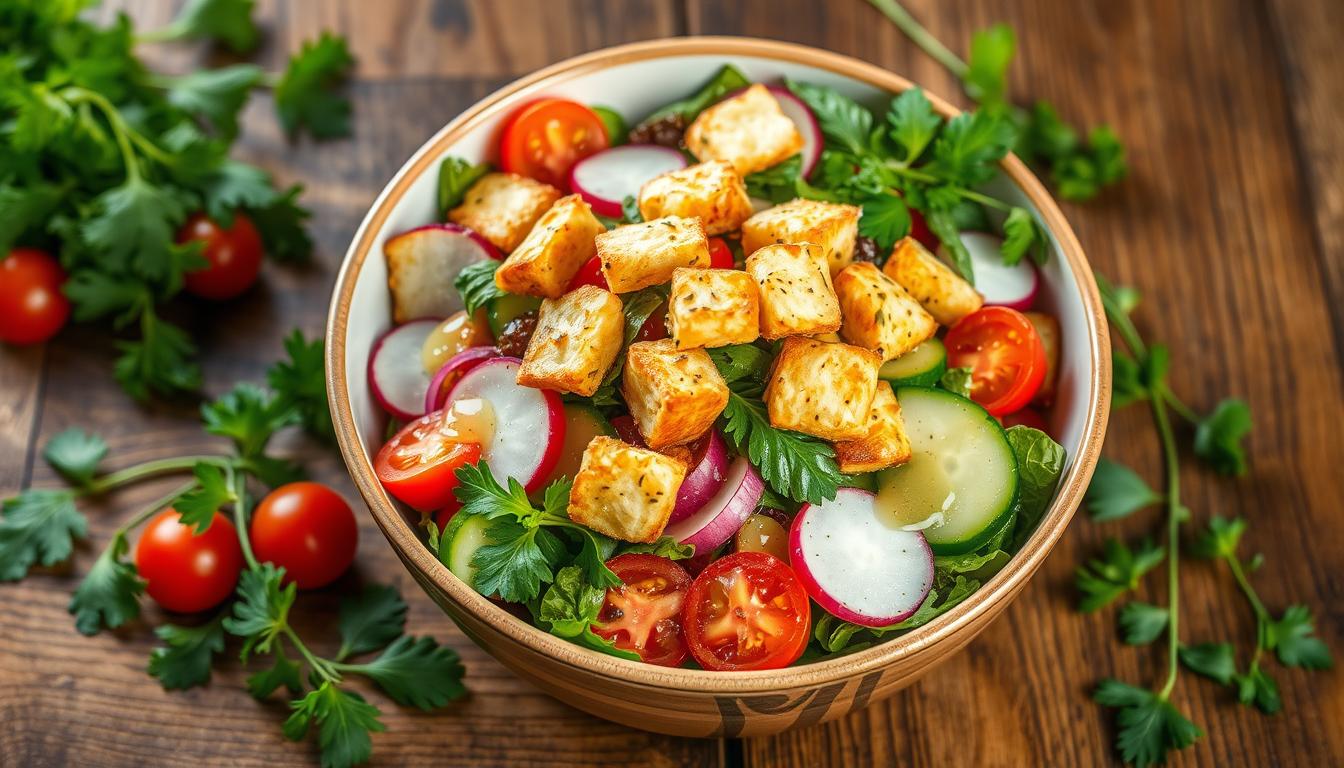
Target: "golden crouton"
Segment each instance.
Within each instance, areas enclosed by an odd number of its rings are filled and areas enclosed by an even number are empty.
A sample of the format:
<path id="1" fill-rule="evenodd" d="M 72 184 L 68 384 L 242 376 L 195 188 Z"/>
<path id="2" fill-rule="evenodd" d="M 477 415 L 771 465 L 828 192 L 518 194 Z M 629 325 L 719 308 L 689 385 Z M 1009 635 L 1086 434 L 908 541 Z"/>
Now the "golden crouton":
<path id="1" fill-rule="evenodd" d="M 474 230 L 506 254 L 511 253 L 524 239 L 537 221 L 562 195 L 560 191 L 546 184 L 516 174 L 506 173 L 490 173 L 483 176 L 468 189 L 461 205 L 447 212 L 449 220 Z"/>
<path id="2" fill-rule="evenodd" d="M 577 272 L 595 253 L 595 237 L 607 228 L 594 216 L 588 204 L 578 195 L 570 195 L 559 200 L 537 221 L 525 238 L 505 260 L 495 274 L 496 285 L 505 292 L 557 299 L 564 294 L 570 281 Z"/>
<path id="3" fill-rule="evenodd" d="M 896 244 L 882 271 L 904 288 L 939 324 L 950 326 L 963 317 L 978 310 L 983 305 L 983 298 L 972 286 L 912 237 L 905 237 Z"/>
<path id="4" fill-rule="evenodd" d="M 616 539 L 631 542 L 654 542 L 661 535 L 674 508 L 677 494 L 688 467 L 683 462 L 655 451 L 630 445 L 612 437 L 596 436 L 586 447 L 570 492 L 568 514 L 573 521 Z"/>
<path id="5" fill-rule="evenodd" d="M 801 199 L 795 200 L 758 212 L 742 223 L 742 244 L 744 253 L 748 255 L 768 245 L 780 243 L 810 243 L 816 245 L 825 253 L 832 277 L 852 262 L 861 210 L 858 206 Z"/>
<path id="6" fill-rule="evenodd" d="M 660 175 L 648 181 L 641 187 L 638 200 L 641 215 L 646 221 L 666 216 L 677 216 L 700 219 L 707 235 L 715 235 L 737 230 L 752 213 L 753 209 L 743 180 L 729 162 L 710 161 Z"/>
<path id="7" fill-rule="evenodd" d="M 700 161 L 715 159 L 729 161 L 742 176 L 776 165 L 796 154 L 803 148 L 804 141 L 796 126 L 783 112 L 778 102 L 764 85 L 754 84 L 738 94 L 705 109 L 685 131 L 684 142 L 693 155 Z"/>
<path id="8" fill-rule="evenodd" d="M 759 337 L 759 289 L 750 275 L 741 271 L 725 269 L 677 268 L 673 274 L 667 314 L 668 329 L 678 349 L 685 349 L 750 343 Z"/>
<path id="9" fill-rule="evenodd" d="M 698 219 L 669 216 L 649 221 L 617 227 L 596 237 L 596 253 L 600 257 L 602 273 L 614 293 L 626 293 L 650 286 L 668 282 L 677 267 L 709 266 L 710 261 L 707 237 Z"/>
<path id="10" fill-rule="evenodd" d="M 728 403 L 729 389 L 706 351 L 702 349 L 678 350 L 671 339 L 633 343 L 628 347 L 622 380 L 624 398 L 644 440 L 650 448 L 659 449 L 692 441 L 704 434 Z"/>
<path id="11" fill-rule="evenodd" d="M 879 380 L 870 413 L 867 434 L 858 440 L 834 442 L 834 448 L 841 473 L 855 473 L 872 472 L 905 463 L 911 458 L 911 447 L 903 425 L 900 406 L 890 384 Z"/>
<path id="12" fill-rule="evenodd" d="M 1058 320 L 1052 315 L 1032 311 L 1024 313 L 1035 329 L 1042 342 L 1046 358 L 1046 371 L 1044 380 L 1031 403 L 1048 408 L 1053 403 L 1056 391 L 1060 353 L 1060 328 Z"/>
<path id="13" fill-rule="evenodd" d="M 802 337 L 793 336 L 786 339 L 773 364 L 764 396 L 769 420 L 773 426 L 832 440 L 858 440 L 868 433 L 870 412 L 876 391 L 878 369 L 882 361 L 871 351 L 846 344 L 825 343 Z"/>
<path id="14" fill-rule="evenodd" d="M 847 342 L 875 351 L 885 360 L 890 360 L 906 353 L 936 333 L 938 325 L 932 316 L 898 284 L 870 262 L 854 263 L 835 277 L 835 290 L 844 318 L 840 333 Z"/>
<path id="15" fill-rule="evenodd" d="M 837 331 L 841 324 L 841 314 L 824 254 L 820 248 L 809 244 L 777 244 L 761 248 L 746 259 L 746 270 L 756 282 L 760 291 L 760 335 L 769 341 L 787 336 L 823 334 Z"/>
<path id="16" fill-rule="evenodd" d="M 535 329 L 526 351 L 516 379 L 520 385 L 590 396 L 597 390 L 620 351 L 624 335 L 624 315 L 622 302 L 613 293 L 586 284 L 556 299 L 543 299 Z"/>
<path id="17" fill-rule="evenodd" d="M 389 238 L 384 245 L 394 322 L 401 324 L 417 318 L 446 317 L 465 308 L 460 295 L 454 288 L 454 281 L 463 267 L 461 250 L 454 234 L 441 225 L 434 224 L 415 228 Z M 482 260 L 491 258 L 482 254 Z"/>

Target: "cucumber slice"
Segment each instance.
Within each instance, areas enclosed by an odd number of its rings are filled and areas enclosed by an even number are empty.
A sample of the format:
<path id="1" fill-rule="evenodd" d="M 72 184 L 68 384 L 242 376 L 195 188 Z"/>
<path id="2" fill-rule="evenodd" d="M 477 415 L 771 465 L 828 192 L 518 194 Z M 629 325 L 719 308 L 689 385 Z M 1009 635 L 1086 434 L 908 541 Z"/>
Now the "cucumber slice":
<path id="1" fill-rule="evenodd" d="M 615 430 L 596 408 L 584 404 L 568 403 L 563 406 L 566 427 L 559 460 L 546 484 L 563 477 L 574 478 L 579 469 L 584 451 L 593 438 L 597 436 L 616 436 Z"/>
<path id="2" fill-rule="evenodd" d="M 475 588 L 474 579 L 477 570 L 471 563 L 474 554 L 483 546 L 489 543 L 487 537 L 488 519 L 482 515 L 459 515 L 454 517 L 445 528 L 440 545 L 440 559 L 451 571 L 468 585 Z"/>
<path id="3" fill-rule="evenodd" d="M 901 387 L 896 392 L 913 455 L 908 463 L 878 473 L 878 508 L 891 515 L 897 525 L 925 525 L 923 532 L 935 554 L 959 554 L 974 551 L 1000 532 L 1015 510 L 1018 490 L 1018 472 L 1015 456 L 1000 424 L 978 404 L 944 390 L 918 387 Z"/>
<path id="4" fill-rule="evenodd" d="M 506 324 L 526 312 L 539 309 L 541 300 L 535 297 L 515 294 L 506 294 L 491 301 L 487 309 L 487 321 L 493 334 L 497 338 L 501 335 Z"/>
<path id="5" fill-rule="evenodd" d="M 930 338 L 906 354 L 883 364 L 879 372 L 879 377 L 887 381 L 894 387 L 909 386 L 932 387 L 937 383 L 946 369 L 946 351 L 942 342 L 936 338 Z"/>

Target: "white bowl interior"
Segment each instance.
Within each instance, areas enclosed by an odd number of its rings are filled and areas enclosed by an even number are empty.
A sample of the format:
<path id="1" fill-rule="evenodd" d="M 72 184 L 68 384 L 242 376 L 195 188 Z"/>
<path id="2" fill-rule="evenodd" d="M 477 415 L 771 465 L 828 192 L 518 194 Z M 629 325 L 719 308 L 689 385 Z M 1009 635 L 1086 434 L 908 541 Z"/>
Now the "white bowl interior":
<path id="1" fill-rule="evenodd" d="M 632 122 L 666 103 L 686 96 L 728 62 L 736 66 L 755 82 L 778 82 L 786 78 L 828 85 L 868 106 L 878 116 L 884 114 L 890 95 L 866 84 L 823 69 L 755 56 L 682 55 L 616 64 L 603 69 L 584 72 L 539 91 L 527 88 L 510 95 L 492 118 L 479 123 L 434 160 L 434 170 L 416 179 L 373 237 L 373 250 L 357 276 L 349 309 L 345 367 L 351 409 L 361 445 L 370 459 L 382 444 L 387 418 L 372 396 L 365 373 L 367 358 L 376 339 L 392 325 L 383 244 L 392 235 L 436 220 L 437 162 L 449 154 L 473 161 L 492 159 L 498 126 L 514 107 L 542 95 L 566 97 L 580 102 L 613 107 Z M 1044 282 L 1038 306 L 1060 319 L 1062 341 L 1056 403 L 1049 417 L 1053 434 L 1066 449 L 1070 467 L 1082 451 L 1088 416 L 1088 394 L 1095 384 L 1089 362 L 1086 312 L 1081 287 L 1061 254 L 1055 234 L 1051 233 L 1051 257 L 1041 273 Z M 1004 176 L 988 190 L 1015 204 L 1033 208 L 1025 195 Z M 416 161 L 410 160 L 399 176 Z"/>

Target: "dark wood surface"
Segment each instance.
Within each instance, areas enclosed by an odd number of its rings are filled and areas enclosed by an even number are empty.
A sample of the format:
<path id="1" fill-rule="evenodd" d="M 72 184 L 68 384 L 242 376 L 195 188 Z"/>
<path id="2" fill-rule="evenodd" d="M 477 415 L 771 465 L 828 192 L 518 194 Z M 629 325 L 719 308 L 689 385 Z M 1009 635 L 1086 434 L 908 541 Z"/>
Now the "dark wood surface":
<path id="1" fill-rule="evenodd" d="M 1095 267 L 1144 291 L 1138 324 L 1173 348 L 1173 387 L 1198 409 L 1239 393 L 1256 411 L 1250 475 L 1227 482 L 1190 465 L 1183 473 L 1186 502 L 1200 521 L 1213 512 L 1251 520 L 1249 543 L 1267 558 L 1255 581 L 1271 609 L 1308 602 L 1338 657 L 1344 644 L 1344 522 L 1339 512 L 1344 486 L 1344 71 L 1337 51 L 1344 6 L 1332 0 L 1106 1 L 1023 0 L 908 3 L 936 35 L 961 50 L 973 29 L 1003 20 L 1017 28 L 1020 54 L 1011 81 L 1017 100 L 1049 99 L 1073 122 L 1110 122 L 1129 145 L 1132 176 L 1099 200 L 1065 208 Z M 417 589 L 366 517 L 356 572 L 346 578 L 396 582 L 411 604 L 411 630 L 436 635 L 463 653 L 472 697 L 436 716 L 386 706 L 387 733 L 375 736 L 375 765 L 1103 765 L 1113 763 L 1111 723 L 1087 696 L 1102 675 L 1143 682 L 1160 675 L 1160 654 L 1119 644 L 1112 611 L 1082 617 L 1072 610 L 1071 571 L 1112 534 L 1135 536 L 1154 521 L 1146 514 L 1107 529 L 1080 518 L 1018 601 L 965 652 L 911 689 L 842 720 L 770 738 L 726 742 L 673 739 L 620 728 L 575 712 L 518 681 L 463 637 Z M 240 152 L 288 181 L 304 181 L 320 253 L 315 266 L 299 272 L 268 267 L 263 286 L 231 305 L 182 313 L 201 341 L 209 392 L 259 376 L 290 326 L 320 333 L 336 266 L 360 218 L 382 185 L 421 142 L 464 107 L 504 82 L 567 56 L 617 43 L 678 34 L 740 34 L 797 41 L 865 58 L 964 104 L 952 79 L 860 0 L 454 2 L 421 0 L 263 2 L 267 39 L 260 60 L 278 68 L 284 52 L 328 27 L 347 36 L 359 60 L 353 139 L 329 145 L 286 144 L 263 97 L 249 106 Z M 311 746 L 283 741 L 281 704 L 256 704 L 241 690 L 242 670 L 227 664 L 204 689 L 166 694 L 143 672 L 156 613 L 117 632 L 86 638 L 75 633 L 65 608 L 75 577 L 89 567 L 93 551 L 85 546 L 69 566 L 0 587 L 0 766 L 93 765 L 307 765 L 316 762 Z M 137 407 L 112 383 L 107 338 L 95 329 L 74 327 L 43 349 L 0 350 L 0 495 L 57 481 L 36 454 L 48 437 L 74 424 L 94 428 L 110 438 L 114 466 L 208 447 L 190 404 Z M 1268 718 L 1239 707 L 1225 690 L 1186 674 L 1175 697 L 1208 734 L 1175 765 L 1335 765 L 1344 763 L 1344 687 L 1340 673 L 1280 672 L 1286 713 Z M 1244 650 L 1254 634 L 1252 619 L 1225 572 L 1195 563 L 1185 569 L 1183 636 L 1191 641 L 1231 638 Z M 1114 416 L 1106 452 L 1154 477 L 1159 457 L 1147 414 L 1136 410 Z M 125 513 L 165 490 L 146 486 L 114 495 L 89 509 L 92 540 L 101 543 Z M 331 589 L 301 599 L 306 636 L 330 628 L 338 595 Z M 303 446 L 319 477 L 357 498 L 336 456 Z M 147 26 L 169 19 L 177 1 L 114 2 Z M 157 47 L 145 51 L 162 68 L 185 70 L 198 54 Z"/>

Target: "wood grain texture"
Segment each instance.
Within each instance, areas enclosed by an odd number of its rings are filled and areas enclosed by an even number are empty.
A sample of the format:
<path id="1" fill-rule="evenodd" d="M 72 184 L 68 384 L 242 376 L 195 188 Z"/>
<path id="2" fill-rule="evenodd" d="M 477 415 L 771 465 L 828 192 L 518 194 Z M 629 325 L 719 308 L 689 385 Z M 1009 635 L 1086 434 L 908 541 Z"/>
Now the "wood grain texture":
<path id="1" fill-rule="evenodd" d="M 1344 77 L 1334 47 L 1342 11 L 1332 0 L 1221 0 L 1196 3 L 1023 0 L 919 1 L 908 5 L 942 39 L 959 49 L 973 30 L 999 20 L 1014 24 L 1020 42 L 1012 89 L 1019 102 L 1047 98 L 1076 123 L 1110 122 L 1130 146 L 1132 178 L 1098 200 L 1066 210 L 1095 267 L 1144 291 L 1140 327 L 1173 348 L 1173 386 L 1198 410 L 1238 393 L 1255 407 L 1251 475 L 1236 481 L 1220 480 L 1190 464 L 1181 480 L 1197 521 L 1213 513 L 1246 515 L 1267 564 L 1255 579 L 1271 610 L 1302 600 L 1319 611 L 1322 634 L 1338 653 L 1344 640 L 1344 529 L 1336 510 L 1343 494 L 1344 240 Z M 287 182 L 305 182 L 318 248 L 317 263 L 301 271 L 268 267 L 263 284 L 238 302 L 208 310 L 174 308 L 201 342 L 208 391 L 216 394 L 238 379 L 255 378 L 279 352 L 280 331 L 296 325 L 312 335 L 321 329 L 336 265 L 370 201 L 410 152 L 458 111 L 507 80 L 569 55 L 611 44 L 685 32 L 773 37 L 821 46 L 883 65 L 964 104 L 954 80 L 860 0 L 507 1 L 381 0 L 375 10 L 358 0 L 261 1 L 268 39 L 257 60 L 278 68 L 285 53 L 325 28 L 345 34 L 359 59 L 354 139 L 329 145 L 285 142 L 264 96 L 249 105 L 239 152 Z M 436 716 L 384 705 L 389 732 L 375 738 L 375 764 L 392 765 L 1090 765 L 1112 764 L 1111 723 L 1086 696 L 1099 677 L 1147 681 L 1161 673 L 1158 652 L 1121 646 L 1110 609 L 1088 617 L 1072 612 L 1071 572 L 1111 534 L 1133 539 L 1154 526 L 1154 512 L 1117 526 L 1101 527 L 1080 518 L 1020 599 L 966 651 L 909 691 L 837 722 L 769 738 L 727 743 L 672 739 L 619 728 L 568 709 L 520 682 L 473 645 L 422 595 L 366 518 L 357 569 L 340 586 L 366 579 L 397 583 L 410 604 L 411 631 L 434 634 L 463 653 L 472 697 Z M 75 633 L 65 608 L 70 590 L 95 553 L 85 547 L 68 567 L 0 587 L 0 765 L 308 765 L 316 753 L 280 737 L 283 703 L 255 704 L 241 689 L 243 670 L 227 664 L 204 690 L 164 693 L 143 671 L 158 613 L 118 632 L 87 639 Z M 71 329 L 44 350 L 0 350 L 0 495 L 57 480 L 33 455 L 46 438 L 73 424 L 94 428 L 110 438 L 113 465 L 212 447 L 187 403 L 138 409 L 112 383 L 107 339 L 95 329 Z M 1271 719 L 1243 709 L 1214 684 L 1184 676 L 1176 698 L 1208 734 L 1175 765 L 1328 765 L 1344 763 L 1344 684 L 1339 673 L 1276 671 L 1288 714 Z M 1189 640 L 1235 639 L 1244 651 L 1252 639 L 1253 622 L 1224 571 L 1193 561 L 1185 570 L 1183 636 Z M 1113 418 L 1108 453 L 1156 478 L 1158 454 L 1148 415 L 1136 407 Z M 95 543 L 163 488 L 144 486 L 100 501 L 88 508 Z M 330 638 L 339 588 L 304 596 L 300 625 L 306 636 Z M 295 440 L 320 479 L 357 498 L 335 456 Z M 129 0 L 110 4 L 150 26 L 172 17 L 177 1 Z M 171 46 L 146 50 L 165 70 L 187 71 L 201 54 Z M 1163 599 L 1155 579 L 1139 596 Z"/>

